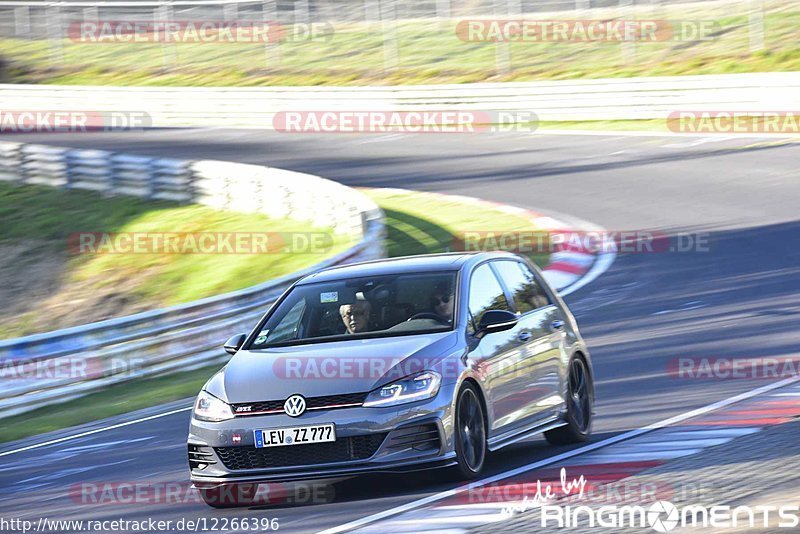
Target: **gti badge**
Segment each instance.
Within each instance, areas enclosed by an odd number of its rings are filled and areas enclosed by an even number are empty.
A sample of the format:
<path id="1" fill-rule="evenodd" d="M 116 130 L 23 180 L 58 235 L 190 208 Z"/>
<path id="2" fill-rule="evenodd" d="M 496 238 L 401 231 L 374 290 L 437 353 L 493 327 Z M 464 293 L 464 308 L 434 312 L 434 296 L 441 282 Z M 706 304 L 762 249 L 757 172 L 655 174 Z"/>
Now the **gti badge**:
<path id="1" fill-rule="evenodd" d="M 306 402 L 304 398 L 300 395 L 295 394 L 291 396 L 285 401 L 284 406 L 284 410 L 286 414 L 292 417 L 297 417 L 301 415 L 305 412 L 306 408 Z"/>

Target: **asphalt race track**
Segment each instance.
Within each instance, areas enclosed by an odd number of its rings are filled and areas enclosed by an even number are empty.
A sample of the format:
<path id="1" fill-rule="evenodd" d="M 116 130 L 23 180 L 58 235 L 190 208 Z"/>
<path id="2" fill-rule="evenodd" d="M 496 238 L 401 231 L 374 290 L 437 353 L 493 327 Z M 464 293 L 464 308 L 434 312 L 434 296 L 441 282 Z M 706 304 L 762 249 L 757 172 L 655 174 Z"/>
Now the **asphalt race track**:
<path id="1" fill-rule="evenodd" d="M 619 255 L 608 271 L 567 298 L 591 349 L 596 371 L 598 403 L 594 431 L 598 440 L 718 401 L 768 383 L 766 379 L 718 380 L 680 379 L 668 375 L 668 365 L 679 357 L 742 357 L 793 354 L 800 345 L 800 183 L 797 178 L 800 145 L 774 139 L 600 135 L 463 134 L 459 135 L 289 135 L 272 132 L 216 129 L 132 132 L 128 133 L 13 136 L 13 140 L 193 159 L 221 159 L 263 164 L 314 173 L 355 186 L 396 187 L 470 195 L 585 219 L 611 230 L 659 230 L 665 232 L 708 232 L 708 251 Z M 335 502 L 214 512 L 201 503 L 113 505 L 84 503 L 69 491 L 78 483 L 182 481 L 188 479 L 185 444 L 189 412 L 184 412 L 0 458 L 3 515 L 23 518 L 92 519 L 169 519 L 209 517 L 278 517 L 281 532 L 310 532 L 330 528 L 455 486 L 434 474 L 374 476 L 338 482 L 328 494 Z M 497 473 L 559 453 L 538 437 L 491 456 L 487 474 Z"/>

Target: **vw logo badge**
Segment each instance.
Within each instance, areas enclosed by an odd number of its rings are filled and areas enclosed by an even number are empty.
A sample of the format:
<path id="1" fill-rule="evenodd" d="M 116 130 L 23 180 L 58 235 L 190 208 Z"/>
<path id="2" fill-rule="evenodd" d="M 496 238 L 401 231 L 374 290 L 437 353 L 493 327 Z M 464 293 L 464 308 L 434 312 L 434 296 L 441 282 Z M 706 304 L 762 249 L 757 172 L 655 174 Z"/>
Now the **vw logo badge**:
<path id="1" fill-rule="evenodd" d="M 286 414 L 292 417 L 297 417 L 301 415 L 305 412 L 306 408 L 306 402 L 304 398 L 300 395 L 295 394 L 291 396 L 285 401 L 284 406 L 284 410 Z"/>

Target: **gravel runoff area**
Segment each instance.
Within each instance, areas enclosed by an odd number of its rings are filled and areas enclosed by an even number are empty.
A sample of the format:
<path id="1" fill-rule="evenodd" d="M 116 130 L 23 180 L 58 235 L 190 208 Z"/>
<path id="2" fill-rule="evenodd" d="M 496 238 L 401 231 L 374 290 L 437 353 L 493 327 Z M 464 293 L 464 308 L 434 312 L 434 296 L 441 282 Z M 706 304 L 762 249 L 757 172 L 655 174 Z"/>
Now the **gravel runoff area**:
<path id="1" fill-rule="evenodd" d="M 800 419 L 744 436 L 693 455 L 674 460 L 622 480 L 629 487 L 635 488 L 653 484 L 658 488 L 653 494 L 672 503 L 680 510 L 687 506 L 713 507 L 718 505 L 755 507 L 760 506 L 793 506 L 790 516 L 797 517 L 800 504 Z M 749 526 L 746 515 L 740 515 L 739 526 L 707 527 L 662 524 L 667 528 L 639 527 L 590 527 L 584 516 L 576 526 L 559 528 L 552 521 L 547 528 L 541 528 L 541 516 L 538 508 L 532 508 L 505 522 L 490 524 L 471 530 L 469 534 L 507 532 L 591 532 L 611 533 L 622 532 L 725 532 L 729 533 L 752 532 L 798 532 L 800 527 L 779 528 L 781 520 L 788 524 L 790 520 L 780 518 L 777 511 L 770 512 L 769 526 L 763 528 L 763 516 L 755 512 L 755 526 Z M 625 502 L 620 505 L 638 505 L 648 508 L 656 499 L 650 498 L 635 502 Z M 602 504 L 591 504 L 596 510 Z M 581 503 L 575 500 L 571 505 L 576 506 Z"/>

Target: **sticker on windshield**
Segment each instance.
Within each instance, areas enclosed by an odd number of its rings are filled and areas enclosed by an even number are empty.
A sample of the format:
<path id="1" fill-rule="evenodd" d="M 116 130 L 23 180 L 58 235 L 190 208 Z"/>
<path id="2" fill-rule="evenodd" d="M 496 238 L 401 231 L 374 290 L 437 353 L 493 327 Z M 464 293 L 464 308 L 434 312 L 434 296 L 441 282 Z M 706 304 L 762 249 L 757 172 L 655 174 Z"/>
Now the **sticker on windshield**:
<path id="1" fill-rule="evenodd" d="M 256 338 L 255 343 L 256 344 L 263 344 L 267 339 L 268 334 L 269 330 L 265 330 L 260 333 L 260 335 Z"/>
<path id="2" fill-rule="evenodd" d="M 338 292 L 322 292 L 320 296 L 320 303 L 333 303 L 338 302 Z"/>

